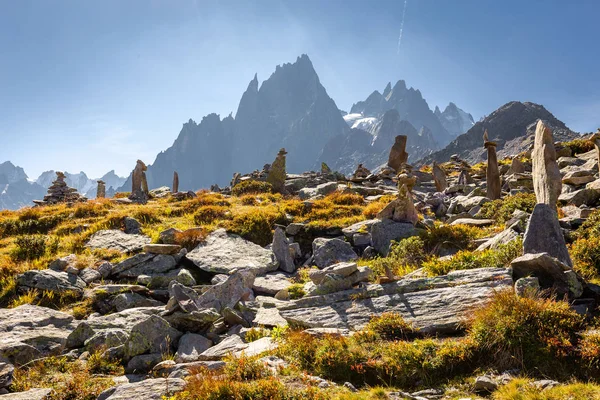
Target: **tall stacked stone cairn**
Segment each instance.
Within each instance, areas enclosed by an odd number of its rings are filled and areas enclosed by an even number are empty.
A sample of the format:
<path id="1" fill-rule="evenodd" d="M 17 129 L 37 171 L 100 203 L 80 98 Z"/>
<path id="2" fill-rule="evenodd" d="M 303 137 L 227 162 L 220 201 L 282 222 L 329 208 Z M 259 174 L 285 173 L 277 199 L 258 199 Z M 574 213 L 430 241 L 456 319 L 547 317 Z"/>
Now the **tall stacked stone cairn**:
<path id="1" fill-rule="evenodd" d="M 62 172 L 56 171 L 57 178 L 48 189 L 47 194 L 42 201 L 34 201 L 35 204 L 42 205 L 46 205 L 62 203 L 71 203 L 84 201 L 88 200 L 79 194 L 76 189 L 68 187 L 65 181 L 66 175 Z"/>
<path id="2" fill-rule="evenodd" d="M 106 189 L 105 182 L 101 180 L 98 180 L 97 183 L 98 184 L 97 189 L 96 199 L 105 198 L 106 196 Z"/>
<path id="3" fill-rule="evenodd" d="M 487 167 L 486 171 L 487 185 L 487 198 L 494 200 L 501 198 L 501 180 L 498 165 L 496 150 L 497 142 L 489 141 L 487 129 L 486 131 L 485 129 L 483 137 L 484 141 L 484 146 L 487 150 Z"/>
<path id="4" fill-rule="evenodd" d="M 278 153 L 274 161 L 268 170 L 267 178 L 266 181 L 272 185 L 275 192 L 284 194 L 285 190 L 286 170 L 286 152 L 285 148 L 281 148 Z"/>
<path id="5" fill-rule="evenodd" d="M 364 168 L 363 164 L 358 164 L 357 168 L 353 174 L 350 180 L 356 182 L 361 182 L 363 181 L 371 175 L 371 171 L 365 167 Z"/>
<path id="6" fill-rule="evenodd" d="M 175 171 L 174 170 L 172 189 L 172 193 L 176 193 L 179 192 L 179 180 L 178 173 Z"/>
<path id="7" fill-rule="evenodd" d="M 432 172 L 436 189 L 439 193 L 440 192 L 444 191 L 447 187 L 447 182 L 446 175 L 443 169 L 434 161 L 432 167 Z"/>
<path id="8" fill-rule="evenodd" d="M 396 178 L 399 191 L 404 184 L 406 186 L 409 192 L 413 192 L 413 188 L 417 181 L 417 179 L 412 173 L 412 166 L 406 163 L 400 167 L 399 173 Z"/>
<path id="9" fill-rule="evenodd" d="M 528 222 L 523 245 L 525 254 L 542 253 L 547 253 L 569 267 L 573 266 L 558 219 L 556 208 L 556 201 L 561 191 L 562 179 L 556 159 L 552 133 L 550 129 L 544 125 L 542 121 L 539 121 L 536 128 L 534 147 L 532 154 L 533 180 L 537 203 Z"/>
<path id="10" fill-rule="evenodd" d="M 398 198 L 390 202 L 377 214 L 377 218 L 382 220 L 389 219 L 398 222 L 410 223 L 414 225 L 418 222 L 418 213 L 415 207 L 411 193 L 406 185 L 402 185 L 399 189 Z"/>
<path id="11" fill-rule="evenodd" d="M 145 172 L 147 169 L 147 167 L 142 160 L 137 160 L 137 164 L 133 171 L 132 176 L 132 190 L 129 199 L 134 202 L 139 203 L 146 203 L 149 198 L 148 186 Z"/>
<path id="12" fill-rule="evenodd" d="M 534 148 L 532 152 L 532 173 L 534 190 L 538 203 L 543 203 L 549 205 L 552 210 L 556 210 L 557 201 L 562 189 L 562 178 L 559 167 L 557 163 L 555 147 L 551 130 L 540 120 L 537 124 L 535 133 Z"/>
<path id="13" fill-rule="evenodd" d="M 387 165 L 391 168 L 396 172 L 399 172 L 402 166 L 407 163 L 408 159 L 408 153 L 406 152 L 407 136 L 403 135 L 399 135 L 395 137 L 395 141 L 390 151 Z"/>

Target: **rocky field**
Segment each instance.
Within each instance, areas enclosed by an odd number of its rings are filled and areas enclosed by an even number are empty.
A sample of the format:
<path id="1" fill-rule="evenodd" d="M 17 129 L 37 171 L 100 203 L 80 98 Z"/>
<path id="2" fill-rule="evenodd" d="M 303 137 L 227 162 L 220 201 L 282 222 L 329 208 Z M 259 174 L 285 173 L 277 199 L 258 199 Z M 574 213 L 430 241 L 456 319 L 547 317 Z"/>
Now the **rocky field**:
<path id="1" fill-rule="evenodd" d="M 0 399 L 158 399 L 497 399 L 600 399 L 600 323 L 596 317 L 600 288 L 600 185 L 596 136 L 555 144 L 550 130 L 538 123 L 533 149 L 496 161 L 496 144 L 484 138 L 489 163 L 470 165 L 456 154 L 444 163 L 414 168 L 407 164 L 406 137 L 392 146 L 388 166 L 373 174 L 361 165 L 350 178 L 333 172 L 324 164 L 321 171 L 295 175 L 285 173 L 285 151 L 281 151 L 272 165 L 244 176 L 236 175 L 230 187 L 184 193 L 162 188 L 148 192 L 142 165 L 133 174 L 133 194 L 89 201 L 72 193 L 59 176 L 47 198 L 36 207 L 0 212 Z"/>

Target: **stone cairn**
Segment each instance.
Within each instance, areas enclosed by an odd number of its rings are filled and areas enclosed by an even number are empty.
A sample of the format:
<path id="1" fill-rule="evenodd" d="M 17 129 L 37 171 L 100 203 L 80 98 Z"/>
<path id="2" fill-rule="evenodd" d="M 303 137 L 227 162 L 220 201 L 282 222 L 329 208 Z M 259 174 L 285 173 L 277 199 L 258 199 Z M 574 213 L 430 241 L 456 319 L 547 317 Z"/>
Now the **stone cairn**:
<path id="1" fill-rule="evenodd" d="M 391 168 L 397 173 L 398 173 L 403 165 L 407 163 L 408 159 L 408 153 L 406 152 L 407 136 L 403 135 L 399 135 L 395 137 L 395 141 L 390 151 L 387 165 Z"/>
<path id="2" fill-rule="evenodd" d="M 363 164 L 358 164 L 357 168 L 353 174 L 350 180 L 354 182 L 361 182 L 368 178 L 371 174 L 370 170 L 363 166 Z"/>
<path id="3" fill-rule="evenodd" d="M 136 166 L 133 171 L 132 176 L 132 191 L 129 197 L 130 200 L 137 203 L 146 203 L 149 198 L 148 186 L 145 172 L 147 169 L 147 167 L 142 160 L 138 160 Z"/>
<path id="4" fill-rule="evenodd" d="M 172 193 L 176 193 L 179 192 L 179 177 L 177 172 L 175 171 L 174 170 L 172 189 Z"/>
<path id="5" fill-rule="evenodd" d="M 278 153 L 273 163 L 268 170 L 266 181 L 273 186 L 273 190 L 277 193 L 285 193 L 286 167 L 286 152 L 285 148 L 281 148 Z"/>
<path id="6" fill-rule="evenodd" d="M 557 201 L 562 189 L 562 177 L 557 163 L 552 131 L 540 120 L 536 127 L 534 146 L 532 153 L 532 173 L 534 190 L 538 203 L 543 203 L 548 205 L 554 210 L 556 210 Z"/>
<path id="7" fill-rule="evenodd" d="M 79 194 L 76 189 L 68 187 L 65 181 L 66 175 L 62 172 L 56 172 L 57 178 L 48 189 L 47 194 L 42 201 L 34 201 L 35 204 L 40 205 L 46 205 L 62 203 L 82 202 L 88 200 Z"/>
<path id="8" fill-rule="evenodd" d="M 105 182 L 101 180 L 98 180 L 97 182 L 98 186 L 97 187 L 97 191 L 96 198 L 98 199 L 105 198 L 106 196 L 106 189 Z"/>
<path id="9" fill-rule="evenodd" d="M 483 134 L 484 146 L 487 150 L 487 167 L 486 171 L 487 185 L 487 193 L 486 197 L 492 200 L 501 199 L 501 180 L 498 165 L 496 150 L 497 142 L 489 141 L 487 128 Z"/>
<path id="10" fill-rule="evenodd" d="M 433 162 L 432 171 L 433 177 L 437 192 L 442 192 L 446 189 L 448 185 L 447 184 L 446 174 L 442 168 L 435 161 Z"/>

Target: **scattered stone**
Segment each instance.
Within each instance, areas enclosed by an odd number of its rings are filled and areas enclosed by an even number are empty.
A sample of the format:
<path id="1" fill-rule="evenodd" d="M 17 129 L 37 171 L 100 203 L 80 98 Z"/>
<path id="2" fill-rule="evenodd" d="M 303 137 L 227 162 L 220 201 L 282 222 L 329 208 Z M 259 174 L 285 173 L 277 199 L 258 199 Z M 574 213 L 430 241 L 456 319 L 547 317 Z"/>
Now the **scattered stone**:
<path id="1" fill-rule="evenodd" d="M 81 297 L 86 286 L 86 283 L 76 275 L 65 272 L 59 272 L 49 269 L 44 270 L 29 270 L 17 276 L 17 284 L 20 290 L 33 289 L 38 289 L 42 291 L 48 291 L 58 293 L 71 292 L 76 293 Z"/>
<path id="2" fill-rule="evenodd" d="M 98 400 L 131 400 L 135 399 L 154 400 L 161 400 L 170 397 L 184 389 L 186 384 L 184 380 L 175 378 L 173 379 L 158 378 L 154 379 L 148 379 L 133 383 L 129 383 L 110 388 L 106 390 L 99 395 Z"/>
<path id="3" fill-rule="evenodd" d="M 243 341 L 239 335 L 233 335 L 226 338 L 222 341 L 216 345 L 208 349 L 198 356 L 200 360 L 209 361 L 213 361 L 220 360 L 224 357 L 231 353 L 236 353 L 247 348 L 248 344 Z"/>
<path id="4" fill-rule="evenodd" d="M 344 262 L 329 266 L 319 270 L 316 269 L 310 270 L 309 275 L 310 279 L 317 285 L 321 284 L 325 278 L 329 274 L 333 274 L 338 275 L 343 277 L 347 277 L 358 271 L 357 263 L 351 262 Z"/>
<path id="5" fill-rule="evenodd" d="M 255 278 L 254 283 L 252 288 L 256 293 L 260 294 L 264 294 L 274 296 L 280 291 L 288 288 L 292 284 L 289 279 L 288 275 L 286 275 L 280 272 L 275 272 L 273 273 L 269 273 L 264 276 Z"/>
<path id="6" fill-rule="evenodd" d="M 275 230 L 273 237 L 272 250 L 274 254 L 276 259 L 279 263 L 279 269 L 289 273 L 293 273 L 296 269 L 295 263 L 290 251 L 290 247 L 284 231 L 282 228 L 278 227 Z"/>
<path id="7" fill-rule="evenodd" d="M 144 246 L 143 251 L 147 253 L 167 255 L 173 255 L 178 253 L 181 249 L 181 245 L 169 244 L 148 244 Z"/>
<path id="8" fill-rule="evenodd" d="M 103 230 L 96 232 L 91 238 L 85 246 L 93 250 L 98 249 L 116 250 L 124 253 L 134 253 L 142 250 L 145 245 L 150 243 L 151 239 L 147 236 L 131 234 L 127 234 L 119 230 Z"/>
<path id="9" fill-rule="evenodd" d="M 43 388 L 37 389 L 31 389 L 27 391 L 11 393 L 2 395 L 2 400 L 45 400 L 49 399 L 49 397 L 53 392 L 53 390 L 49 388 Z"/>
<path id="10" fill-rule="evenodd" d="M 498 385 L 491 377 L 487 376 L 481 376 L 477 377 L 474 384 L 474 388 L 475 392 L 486 392 L 490 393 L 494 391 L 498 388 Z"/>
<path id="11" fill-rule="evenodd" d="M 552 288 L 560 295 L 569 295 L 575 298 L 580 297 L 584 289 L 576 276 L 574 277 L 571 268 L 560 261 L 546 253 L 539 253 L 537 254 L 526 254 L 513 260 L 511 264 L 513 279 L 517 280 L 521 278 L 532 276 L 537 277 L 541 288 L 545 289 Z"/>
<path id="12" fill-rule="evenodd" d="M 149 353 L 168 353 L 171 346 L 175 345 L 182 333 L 175 329 L 164 319 L 156 315 L 152 315 L 133 326 L 128 340 L 125 345 L 125 352 L 127 356 L 131 357 L 142 354 Z"/>
<path id="13" fill-rule="evenodd" d="M 379 254 L 386 256 L 388 253 L 390 245 L 392 241 L 407 238 L 413 236 L 418 235 L 419 230 L 414 227 L 412 223 L 396 222 L 392 220 L 378 220 L 371 225 L 371 229 L 372 245 Z"/>
<path id="14" fill-rule="evenodd" d="M 324 268 L 336 263 L 338 262 L 357 260 L 358 256 L 354 251 L 349 243 L 342 241 L 344 240 L 336 239 L 316 238 L 313 242 L 312 246 L 313 252 L 313 263 L 320 268 Z"/>
<path id="15" fill-rule="evenodd" d="M 507 172 L 507 175 L 518 174 L 526 172 L 525 166 L 523 164 L 518 156 L 514 156 L 512 159 L 510 168 Z"/>
<path id="16" fill-rule="evenodd" d="M 80 271 L 79 276 L 86 284 L 90 284 L 90 283 L 98 281 L 102 279 L 102 275 L 98 270 L 90 268 L 84 268 L 84 269 Z"/>
<path id="17" fill-rule="evenodd" d="M 199 334 L 187 333 L 180 338 L 178 349 L 175 356 L 175 361 L 178 363 L 184 363 L 198 361 L 200 354 L 209 349 L 213 345 L 212 341 Z"/>
<path id="18" fill-rule="evenodd" d="M 243 355 L 247 357 L 252 357 L 257 356 L 265 352 L 275 350 L 278 346 L 277 344 L 271 337 L 267 336 L 252 342 L 250 342 L 246 348 L 235 353 L 234 354 L 235 356 L 240 357 Z"/>
<path id="19" fill-rule="evenodd" d="M 357 168 L 353 174 L 350 180 L 354 182 L 361 182 L 371 175 L 371 171 L 362 165 L 364 164 L 358 164 Z"/>
<path id="20" fill-rule="evenodd" d="M 263 275 L 278 268 L 278 263 L 272 251 L 265 249 L 234 234 L 229 234 L 223 229 L 218 229 L 209 235 L 206 239 L 206 241 L 187 254 L 187 258 L 200 268 L 208 272 L 230 274 L 241 269 L 251 269 L 257 275 Z"/>
<path id="21" fill-rule="evenodd" d="M 566 174 L 562 179 L 562 183 L 570 185 L 579 186 L 592 182 L 595 180 L 594 176 L 592 172 L 588 170 L 581 170 L 577 171 L 573 171 Z"/>
<path id="22" fill-rule="evenodd" d="M 12 383 L 13 380 L 14 366 L 7 361 L 0 358 L 0 389 L 8 388 Z"/>
<path id="23" fill-rule="evenodd" d="M 325 196 L 336 191 L 338 187 L 337 182 L 328 182 L 326 183 L 320 184 L 313 188 L 303 188 L 299 190 L 298 195 L 301 200 L 305 200 L 319 196 Z"/>
<path id="24" fill-rule="evenodd" d="M 540 285 L 538 277 L 524 277 L 516 280 L 514 287 L 515 293 L 518 297 L 523 297 L 530 293 L 537 293 L 540 289 Z"/>
<path id="25" fill-rule="evenodd" d="M 143 307 L 155 307 L 164 306 L 164 303 L 141 295 L 137 293 L 133 293 L 122 293 L 116 296 L 112 299 L 112 303 L 118 313 L 127 309 Z"/>
<path id="26" fill-rule="evenodd" d="M 125 217 L 123 221 L 123 225 L 124 227 L 123 231 L 127 234 L 140 235 L 142 234 L 142 227 L 141 223 L 134 218 L 130 217 Z"/>
<path id="27" fill-rule="evenodd" d="M 12 364 L 21 365 L 40 357 L 60 354 L 64 348 L 68 337 L 77 325 L 73 317 L 69 314 L 47 308 L 31 305 L 23 305 L 10 309 L 0 309 L 0 357 L 9 360 Z"/>
<path id="28" fill-rule="evenodd" d="M 145 354 L 133 356 L 128 362 L 124 371 L 129 374 L 144 374 L 150 371 L 158 364 L 162 361 L 162 353 L 153 353 L 151 354 Z"/>
<path id="29" fill-rule="evenodd" d="M 266 308 L 262 307 L 257 310 L 256 316 L 252 322 L 255 326 L 274 327 L 279 326 L 281 327 L 287 325 L 287 321 L 281 316 L 277 308 Z"/>
<path id="30" fill-rule="evenodd" d="M 121 278 L 135 278 L 141 275 L 148 275 L 152 276 L 167 272 L 174 269 L 177 265 L 177 263 L 174 257 L 170 255 L 160 254 L 156 255 L 150 260 L 135 264 L 126 269 L 122 269 L 124 266 L 124 262 L 116 265 L 113 274 L 117 274 L 117 267 L 119 271 L 117 275 Z"/>
<path id="31" fill-rule="evenodd" d="M 556 205 L 558 198 L 561 193 L 562 181 L 560 171 L 556 159 L 556 154 L 552 132 L 540 119 L 537 124 L 536 129 L 534 147 L 532 154 L 532 172 L 534 189 L 538 203 L 543 203 L 548 205 L 555 211 Z"/>

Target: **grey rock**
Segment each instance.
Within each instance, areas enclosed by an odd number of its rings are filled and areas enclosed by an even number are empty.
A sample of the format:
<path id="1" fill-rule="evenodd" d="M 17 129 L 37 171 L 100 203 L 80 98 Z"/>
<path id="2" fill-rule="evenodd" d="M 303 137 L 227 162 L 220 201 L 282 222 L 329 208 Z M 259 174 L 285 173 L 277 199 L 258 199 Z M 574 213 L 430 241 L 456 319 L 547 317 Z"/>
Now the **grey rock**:
<path id="1" fill-rule="evenodd" d="M 147 320 L 149 316 L 157 314 L 161 311 L 161 308 L 147 307 L 143 308 L 137 308 L 129 309 L 116 313 L 94 318 L 89 318 L 83 321 L 68 335 L 67 342 L 67 347 L 72 348 L 82 347 L 86 341 L 99 332 L 109 330 L 120 329 L 129 334 L 134 326 L 143 321 Z"/>
<path id="2" fill-rule="evenodd" d="M 479 246 L 476 250 L 481 251 L 488 249 L 497 249 L 501 246 L 509 243 L 517 239 L 519 235 L 513 228 L 508 228 L 491 238 L 487 240 Z"/>
<path id="3" fill-rule="evenodd" d="M 300 232 L 304 230 L 305 225 L 301 223 L 290 223 L 286 228 L 286 234 L 292 236 L 299 234 Z"/>
<path id="4" fill-rule="evenodd" d="M 95 269 L 89 268 L 85 268 L 79 273 L 79 277 L 87 284 L 97 281 L 101 280 L 102 276 L 100 272 Z"/>
<path id="5" fill-rule="evenodd" d="M 59 293 L 70 291 L 82 295 L 86 285 L 86 283 L 76 275 L 65 273 L 67 272 L 59 272 L 49 269 L 44 270 L 33 270 L 27 271 L 17 277 L 17 284 L 19 288 L 32 289 L 38 289 L 44 291 L 49 291 Z"/>
<path id="6" fill-rule="evenodd" d="M 325 196 L 336 191 L 338 187 L 337 182 L 328 182 L 316 186 L 315 188 L 303 188 L 298 192 L 298 196 L 299 196 L 301 200 L 304 200 L 316 197 L 320 195 Z"/>
<path id="7" fill-rule="evenodd" d="M 170 228 L 166 230 L 161 232 L 160 231 L 159 238 L 160 242 L 164 244 L 176 244 L 176 237 L 177 235 L 182 233 L 183 232 L 174 228 Z"/>
<path id="8" fill-rule="evenodd" d="M 152 315 L 133 326 L 127 342 L 125 345 L 125 354 L 130 357 L 146 353 L 164 353 L 169 352 L 171 346 L 176 345 L 182 333 L 175 329 L 164 319 L 156 315 Z"/>
<path id="9" fill-rule="evenodd" d="M 561 194 L 558 198 L 559 202 L 565 204 L 571 204 L 577 206 L 585 205 L 590 206 L 596 206 L 600 198 L 600 190 L 588 188 L 584 188 L 569 193 L 565 193 Z"/>
<path id="10" fill-rule="evenodd" d="M 174 394 L 184 390 L 186 382 L 182 379 L 173 379 L 158 378 L 154 379 L 149 379 L 138 382 L 120 385 L 106 390 L 99 395 L 98 400 L 131 400 L 135 399 L 154 400 L 161 400 Z"/>
<path id="11" fill-rule="evenodd" d="M 24 364 L 34 359 L 49 355 L 55 355 L 61 353 L 65 346 L 67 338 L 77 325 L 72 316 L 62 312 L 43 307 L 31 305 L 24 305 L 11 309 L 0 309 L 0 357 L 8 360 L 14 364 Z"/>
<path id="12" fill-rule="evenodd" d="M 86 350 L 92 352 L 102 347 L 111 348 L 118 347 L 125 344 L 129 337 L 128 333 L 121 329 L 115 329 L 111 330 L 106 330 L 100 331 L 96 333 L 91 337 L 85 341 L 84 345 Z"/>
<path id="13" fill-rule="evenodd" d="M 287 322 L 280 314 L 278 308 L 264 308 L 260 307 L 257 311 L 256 315 L 253 321 L 252 321 L 254 325 L 267 327 L 286 326 Z"/>
<path id="14" fill-rule="evenodd" d="M 74 265 L 76 261 L 76 255 L 74 254 L 70 254 L 70 255 L 63 257 L 62 257 L 51 262 L 48 266 L 49 269 L 56 271 L 62 272 L 66 270 L 69 265 Z"/>
<path id="15" fill-rule="evenodd" d="M 162 353 L 154 353 L 152 354 L 148 354 L 138 355 L 131 358 L 128 362 L 126 366 L 125 371 L 130 374 L 141 374 L 146 373 L 152 370 L 156 365 L 162 361 Z"/>
<path id="16" fill-rule="evenodd" d="M 278 263 L 272 251 L 263 248 L 236 235 L 229 234 L 223 229 L 218 229 L 207 237 L 206 241 L 187 254 L 187 258 L 200 268 L 208 272 L 217 273 L 230 274 L 241 269 L 250 269 L 254 271 L 256 275 L 261 275 L 274 270 L 278 269 Z"/>
<path id="17" fill-rule="evenodd" d="M 562 295 L 569 294 L 574 297 L 579 297 L 582 293 L 582 286 L 575 276 L 575 281 L 574 283 L 571 268 L 560 261 L 546 253 L 539 253 L 537 254 L 526 254 L 513 260 L 511 266 L 513 277 L 516 280 L 523 277 L 534 276 L 538 278 L 540 286 L 545 289 L 549 288 L 553 288 L 557 293 Z"/>
<path id="18" fill-rule="evenodd" d="M 187 333 L 181 337 L 179 341 L 179 345 L 175 357 L 175 361 L 178 363 L 184 363 L 198 361 L 200 354 L 212 347 L 212 341 L 199 334 Z"/>
<path id="19" fill-rule="evenodd" d="M 537 124 L 535 133 L 534 146 L 532 153 L 532 173 L 534 189 L 538 203 L 548 204 L 554 211 L 559 196 L 561 192 L 562 180 L 558 165 L 556 161 L 556 154 L 552 132 L 540 119 Z"/>
<path id="20" fill-rule="evenodd" d="M 113 269 L 113 265 L 109 262 L 102 262 L 96 269 L 100 274 L 102 278 L 108 278 L 110 274 L 111 274 Z"/>
<path id="21" fill-rule="evenodd" d="M 240 357 L 244 355 L 248 357 L 252 357 L 257 356 L 265 352 L 274 350 L 278 347 L 277 343 L 270 337 L 268 336 L 259 339 L 248 344 L 248 346 L 242 350 L 240 350 L 233 355 Z"/>
<path id="22" fill-rule="evenodd" d="M 129 234 L 141 235 L 142 233 L 142 226 L 139 221 L 138 222 L 135 218 L 129 217 L 125 217 L 123 221 L 124 233 Z"/>
<path id="23" fill-rule="evenodd" d="M 216 345 L 208 349 L 199 355 L 199 359 L 205 361 L 214 361 L 219 360 L 231 353 L 235 353 L 248 347 L 248 344 L 244 343 L 240 336 L 236 335 L 233 335 L 226 338 L 222 341 Z"/>
<path id="24" fill-rule="evenodd" d="M 282 273 L 272 272 L 274 273 L 269 273 L 264 276 L 255 278 L 254 283 L 252 288 L 256 293 L 260 294 L 275 295 L 280 291 L 288 288 L 292 284 L 289 279 L 288 275 Z"/>
<path id="25" fill-rule="evenodd" d="M 367 282 L 373 275 L 373 271 L 368 267 L 360 267 L 357 271 L 347 276 L 338 275 L 334 273 L 326 274 L 320 284 L 308 289 L 304 288 L 309 296 L 316 295 L 321 295 L 349 289 L 354 285 L 360 282 Z"/>
<path id="26" fill-rule="evenodd" d="M 536 277 L 524 277 L 516 280 L 514 288 L 515 290 L 515 294 L 520 297 L 526 296 L 529 292 L 534 293 L 538 292 L 540 288 L 539 279 Z"/>
<path id="27" fill-rule="evenodd" d="M 164 273 L 155 273 L 151 275 L 142 275 L 138 276 L 138 283 L 145 285 L 151 289 L 164 288 L 168 287 L 171 281 L 176 281 L 186 286 L 195 286 L 196 282 L 191 273 L 186 268 L 177 268 Z"/>
<path id="28" fill-rule="evenodd" d="M 540 203 L 535 206 L 528 223 L 523 242 L 524 253 L 547 253 L 551 256 L 556 258 L 570 267 L 573 266 L 554 207 Z"/>
<path id="29" fill-rule="evenodd" d="M 566 174 L 562 179 L 562 183 L 570 185 L 579 186 L 586 184 L 595 180 L 592 172 L 588 170 L 580 170 L 578 171 L 572 171 Z"/>
<path id="30" fill-rule="evenodd" d="M 141 295 L 137 293 L 129 292 L 131 293 L 122 293 L 116 296 L 112 299 L 112 303 L 118 313 L 127 309 L 142 307 L 155 307 L 164 306 L 164 303 Z"/>
<path id="31" fill-rule="evenodd" d="M 492 225 L 494 222 L 494 220 L 488 219 L 484 219 L 464 218 L 460 218 L 455 220 L 449 225 L 460 225 L 458 224 L 473 226 L 482 227 Z"/>
<path id="32" fill-rule="evenodd" d="M 283 229 L 278 226 L 275 230 L 273 237 L 272 250 L 274 254 L 276 259 L 279 263 L 279 269 L 289 273 L 293 273 L 296 269 L 295 263 L 293 258 L 291 254 L 289 244 Z"/>
<path id="33" fill-rule="evenodd" d="M 136 278 L 140 275 L 152 275 L 164 273 L 173 269 L 176 267 L 177 263 L 174 257 L 170 255 L 165 255 L 159 254 L 150 260 L 145 262 L 140 263 L 119 273 L 118 276 L 121 278 Z M 120 265 L 122 264 L 117 264 L 115 268 Z"/>
<path id="34" fill-rule="evenodd" d="M 321 284 L 325 278 L 329 274 L 335 274 L 343 277 L 347 277 L 353 274 L 358 270 L 357 264 L 353 262 L 345 262 L 343 263 L 338 263 L 322 269 L 320 270 L 314 269 L 309 272 L 309 276 L 312 281 L 317 285 Z"/>
<path id="35" fill-rule="evenodd" d="M 474 385 L 474 390 L 477 392 L 491 392 L 495 391 L 498 387 L 499 386 L 491 377 L 487 376 L 480 376 L 476 378 Z"/>
<path id="36" fill-rule="evenodd" d="M 344 240 L 336 239 L 316 238 L 313 242 L 312 246 L 313 252 L 313 262 L 320 268 L 324 268 L 336 263 L 336 262 L 340 262 L 356 260 L 358 256 L 354 251 L 349 243 L 342 241 Z"/>
<path id="37" fill-rule="evenodd" d="M 378 252 L 384 256 L 388 254 L 389 248 L 392 241 L 406 238 L 418 235 L 419 230 L 410 223 L 401 223 L 390 220 L 380 220 L 371 225 L 371 234 L 373 246 Z"/>
<path id="38" fill-rule="evenodd" d="M 152 241 L 149 237 L 141 235 L 130 235 L 118 230 L 102 230 L 97 232 L 91 237 L 86 246 L 91 249 L 101 249 L 116 250 L 125 253 L 132 253 L 140 251 L 143 249 L 144 245 L 148 244 Z"/>
<path id="39" fill-rule="evenodd" d="M 18 392 L 7 394 L 2 395 L 2 400 L 48 400 L 53 392 L 53 390 L 49 388 L 34 388 L 36 389 L 31 389 L 27 391 L 22 392 Z"/>
<path id="40" fill-rule="evenodd" d="M 476 269 L 452 272 L 447 275 L 433 278 L 409 279 L 378 285 L 369 285 L 364 289 L 353 289 L 326 295 L 308 297 L 288 302 L 278 307 L 282 317 L 289 322 L 310 328 L 339 328 L 356 330 L 364 327 L 373 316 L 388 312 L 400 313 L 406 321 L 411 323 L 425 333 L 449 333 L 457 331 L 467 313 L 475 307 L 484 304 L 499 289 L 512 287 L 513 281 L 506 269 Z"/>
<path id="41" fill-rule="evenodd" d="M 7 361 L 0 358 L 0 389 L 7 388 L 11 385 L 13 380 L 14 366 Z"/>

